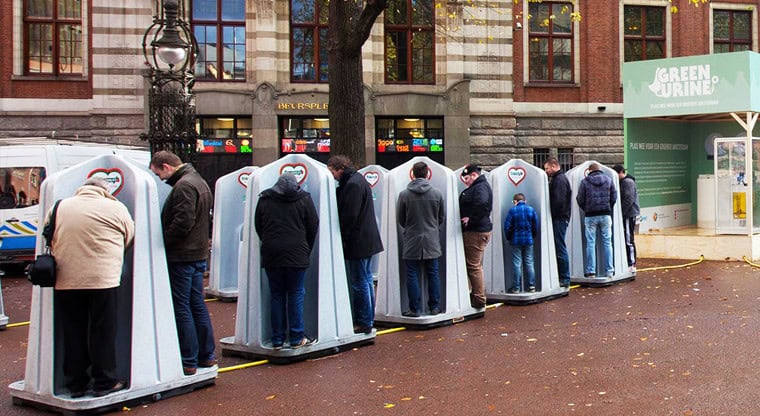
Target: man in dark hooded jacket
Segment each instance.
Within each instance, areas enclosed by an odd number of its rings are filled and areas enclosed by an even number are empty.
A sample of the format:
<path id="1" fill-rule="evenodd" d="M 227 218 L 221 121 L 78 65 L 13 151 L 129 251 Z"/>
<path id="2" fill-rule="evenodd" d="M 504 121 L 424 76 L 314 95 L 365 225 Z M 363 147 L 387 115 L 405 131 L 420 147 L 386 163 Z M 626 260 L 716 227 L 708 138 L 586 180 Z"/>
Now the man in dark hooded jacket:
<path id="1" fill-rule="evenodd" d="M 588 176 L 581 181 L 576 199 L 579 206 L 585 216 L 584 221 L 586 242 L 585 253 L 585 262 L 584 277 L 596 277 L 596 239 L 597 231 L 600 231 L 605 255 L 605 275 L 600 277 L 613 277 L 614 271 L 612 245 L 612 221 L 611 217 L 614 204 L 617 198 L 617 191 L 611 179 L 601 171 L 600 165 L 596 163 L 590 163 Z"/>
<path id="2" fill-rule="evenodd" d="M 445 219 L 444 214 L 444 202 L 441 192 L 431 186 L 427 179 L 428 167 L 424 162 L 416 162 L 412 170 L 414 178 L 408 185 L 406 189 L 399 194 L 397 205 L 397 216 L 399 224 L 403 229 L 402 239 L 403 247 L 402 258 L 405 262 L 407 291 L 409 302 L 409 310 L 401 315 L 409 317 L 419 317 L 422 312 L 421 297 L 419 281 L 419 265 L 423 263 L 428 280 L 428 305 L 431 315 L 436 315 L 440 313 L 440 285 L 438 273 L 439 267 L 438 260 L 442 253 L 440 241 L 440 231 Z"/>
<path id="3" fill-rule="evenodd" d="M 309 193 L 300 188 L 294 175 L 286 173 L 281 176 L 273 187 L 265 190 L 260 194 L 254 217 L 255 229 L 261 241 L 261 263 L 265 270 L 269 280 L 270 294 L 270 318 L 273 349 L 280 349 L 284 345 L 286 330 L 289 324 L 289 341 L 291 348 L 298 348 L 314 344 L 316 340 L 305 336 L 304 328 L 303 307 L 305 292 L 305 273 L 310 264 L 310 254 L 314 245 L 319 221 L 315 207 Z"/>
<path id="4" fill-rule="evenodd" d="M 376 222 L 371 188 L 362 175 L 358 173 L 347 156 L 335 155 L 328 160 L 327 166 L 335 179 L 339 181 L 339 186 L 336 192 L 337 205 L 344 256 L 352 295 L 352 313 L 355 333 L 371 334 L 374 322 L 375 296 L 373 278 L 370 266 L 373 255 L 383 251 L 383 245 Z"/>

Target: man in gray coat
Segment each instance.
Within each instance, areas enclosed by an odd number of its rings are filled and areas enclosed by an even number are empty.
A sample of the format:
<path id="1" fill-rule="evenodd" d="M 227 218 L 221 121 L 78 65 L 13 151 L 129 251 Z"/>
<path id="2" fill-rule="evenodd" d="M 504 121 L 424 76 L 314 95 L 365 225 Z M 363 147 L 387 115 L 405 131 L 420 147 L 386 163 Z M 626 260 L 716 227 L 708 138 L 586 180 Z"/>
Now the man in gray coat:
<path id="1" fill-rule="evenodd" d="M 403 228 L 402 239 L 403 248 L 402 255 L 406 268 L 406 281 L 409 303 L 409 311 L 403 312 L 402 316 L 411 317 L 419 317 L 422 313 L 421 294 L 418 276 L 420 264 L 423 264 L 428 280 L 428 305 L 431 315 L 436 315 L 440 313 L 440 286 L 438 274 L 438 259 L 442 254 L 440 239 L 440 231 L 445 219 L 444 214 L 444 202 L 441 192 L 431 186 L 427 179 L 428 167 L 424 162 L 414 163 L 412 171 L 414 178 L 400 194 L 397 203 L 397 214 L 399 225 Z"/>

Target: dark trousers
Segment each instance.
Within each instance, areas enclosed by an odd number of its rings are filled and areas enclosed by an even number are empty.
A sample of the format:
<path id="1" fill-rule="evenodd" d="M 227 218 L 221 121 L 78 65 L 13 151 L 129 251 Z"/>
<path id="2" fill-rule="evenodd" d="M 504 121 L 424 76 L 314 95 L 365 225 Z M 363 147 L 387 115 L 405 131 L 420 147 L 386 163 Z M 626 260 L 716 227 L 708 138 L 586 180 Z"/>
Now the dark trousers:
<path id="1" fill-rule="evenodd" d="M 626 251 L 628 266 L 634 266 L 636 263 L 636 250 L 634 238 L 635 229 L 636 221 L 637 217 L 623 217 L 623 225 L 625 236 Z"/>
<path id="2" fill-rule="evenodd" d="M 63 363 L 64 383 L 71 392 L 86 391 L 92 378 L 93 390 L 105 390 L 111 388 L 116 382 L 116 363 L 115 342 L 117 330 L 117 296 L 119 287 L 105 289 L 56 290 L 54 299 L 55 313 L 59 320 L 62 337 L 56 337 L 63 340 Z"/>

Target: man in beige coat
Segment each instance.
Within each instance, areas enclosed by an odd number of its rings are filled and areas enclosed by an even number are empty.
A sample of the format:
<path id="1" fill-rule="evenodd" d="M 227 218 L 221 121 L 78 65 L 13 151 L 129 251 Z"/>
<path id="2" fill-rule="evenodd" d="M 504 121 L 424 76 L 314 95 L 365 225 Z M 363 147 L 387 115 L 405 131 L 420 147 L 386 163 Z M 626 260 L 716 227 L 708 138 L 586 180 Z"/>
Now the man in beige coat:
<path id="1" fill-rule="evenodd" d="M 107 191 L 107 182 L 101 178 L 90 178 L 76 192 L 75 196 L 62 200 L 57 210 L 56 225 L 51 247 L 57 263 L 57 276 L 54 301 L 56 315 L 62 336 L 56 338 L 63 341 L 63 371 L 65 384 L 72 398 L 82 397 L 92 389 L 92 395 L 99 397 L 126 388 L 126 381 L 118 380 L 116 372 L 117 297 L 121 279 L 125 248 L 131 244 L 134 234 L 134 223 L 128 209 Z"/>

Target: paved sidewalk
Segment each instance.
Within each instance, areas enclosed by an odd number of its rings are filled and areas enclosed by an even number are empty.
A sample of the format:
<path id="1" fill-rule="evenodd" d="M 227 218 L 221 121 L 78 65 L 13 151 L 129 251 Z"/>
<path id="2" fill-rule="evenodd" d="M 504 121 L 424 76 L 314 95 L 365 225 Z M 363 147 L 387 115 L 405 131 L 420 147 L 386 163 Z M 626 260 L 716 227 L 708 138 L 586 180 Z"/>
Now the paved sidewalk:
<path id="1" fill-rule="evenodd" d="M 130 415 L 494 415 L 730 415 L 759 414 L 760 380 L 758 369 L 760 346 L 760 270 L 740 262 L 705 262 L 686 268 L 640 272 L 635 281 L 604 288 L 574 288 L 568 297 L 529 306 L 503 306 L 487 310 L 485 318 L 425 331 L 404 331 L 378 336 L 375 345 L 316 360 L 286 365 L 264 365 L 222 373 L 213 387 L 131 409 Z M 27 327 L 16 327 L 0 332 L 0 415 L 36 415 L 44 413 L 12 404 L 6 385 L 24 377 Z M 11 323 L 28 320 L 31 285 L 23 278 L 2 279 L 5 312 Z M 235 303 L 209 302 L 217 338 L 234 334 Z M 639 268 L 687 263 L 692 260 L 642 260 Z M 238 358 L 221 357 L 220 368 L 247 362 Z"/>

